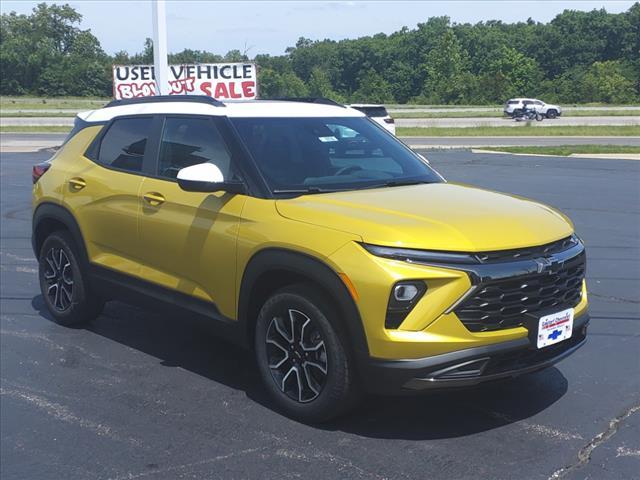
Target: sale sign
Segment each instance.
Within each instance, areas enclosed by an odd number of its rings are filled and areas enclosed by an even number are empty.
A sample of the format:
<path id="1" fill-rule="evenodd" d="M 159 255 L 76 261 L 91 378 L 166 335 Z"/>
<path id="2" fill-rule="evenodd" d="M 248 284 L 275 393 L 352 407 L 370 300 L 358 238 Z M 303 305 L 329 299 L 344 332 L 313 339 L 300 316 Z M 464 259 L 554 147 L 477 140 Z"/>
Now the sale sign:
<path id="1" fill-rule="evenodd" d="M 257 71 L 254 63 L 222 63 L 219 64 L 169 65 L 169 93 L 175 95 L 179 94 L 206 95 L 221 100 L 244 100 L 257 98 Z M 113 65 L 113 95 L 115 99 L 124 99 L 137 97 L 157 95 L 157 87 L 155 81 L 154 67 L 150 65 Z"/>

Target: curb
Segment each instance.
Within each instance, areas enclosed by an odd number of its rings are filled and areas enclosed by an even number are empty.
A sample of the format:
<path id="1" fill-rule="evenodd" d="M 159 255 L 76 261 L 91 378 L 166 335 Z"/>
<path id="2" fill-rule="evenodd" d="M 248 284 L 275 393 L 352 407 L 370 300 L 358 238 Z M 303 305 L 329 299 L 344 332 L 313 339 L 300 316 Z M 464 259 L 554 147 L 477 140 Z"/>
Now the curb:
<path id="1" fill-rule="evenodd" d="M 567 158 L 583 158 L 600 159 L 623 160 L 640 160 L 640 154 L 633 154 L 623 153 L 617 154 L 613 153 L 609 154 L 590 154 L 586 153 L 582 154 L 574 153 L 567 156 L 563 155 L 540 154 L 528 153 L 515 153 L 471 148 L 471 153 L 478 153 L 502 155 L 507 155 L 535 157 L 544 157 Z"/>

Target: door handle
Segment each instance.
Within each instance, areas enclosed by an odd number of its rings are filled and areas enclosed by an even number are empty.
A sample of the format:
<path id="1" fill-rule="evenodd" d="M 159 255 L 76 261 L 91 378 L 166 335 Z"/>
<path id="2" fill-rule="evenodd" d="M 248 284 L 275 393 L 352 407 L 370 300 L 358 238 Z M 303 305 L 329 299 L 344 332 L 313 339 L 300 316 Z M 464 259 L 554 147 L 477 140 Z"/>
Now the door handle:
<path id="1" fill-rule="evenodd" d="M 86 183 L 85 180 L 79 177 L 74 177 L 69 180 L 69 184 L 72 190 L 77 191 L 81 190 L 86 187 Z"/>
<path id="2" fill-rule="evenodd" d="M 146 202 L 152 206 L 158 206 L 165 202 L 165 198 L 162 194 L 155 192 L 149 192 L 145 194 L 144 193 L 143 197 Z"/>

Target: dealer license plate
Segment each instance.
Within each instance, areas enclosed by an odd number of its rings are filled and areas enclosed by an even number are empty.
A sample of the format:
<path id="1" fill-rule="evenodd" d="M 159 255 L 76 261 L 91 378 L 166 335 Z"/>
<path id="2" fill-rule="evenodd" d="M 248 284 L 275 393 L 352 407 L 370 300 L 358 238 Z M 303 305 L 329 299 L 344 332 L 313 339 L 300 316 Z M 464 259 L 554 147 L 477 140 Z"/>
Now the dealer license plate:
<path id="1" fill-rule="evenodd" d="M 543 348 L 558 343 L 571 337 L 573 327 L 574 309 L 572 308 L 563 311 L 545 316 L 539 319 L 539 323 L 537 341 L 537 348 Z"/>

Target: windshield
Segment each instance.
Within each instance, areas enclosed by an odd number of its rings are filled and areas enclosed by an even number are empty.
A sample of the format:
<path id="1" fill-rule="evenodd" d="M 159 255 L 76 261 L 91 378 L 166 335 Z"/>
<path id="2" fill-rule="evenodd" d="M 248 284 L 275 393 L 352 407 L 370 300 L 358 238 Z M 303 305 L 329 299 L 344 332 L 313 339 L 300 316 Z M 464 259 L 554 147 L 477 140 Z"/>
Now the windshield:
<path id="1" fill-rule="evenodd" d="M 335 118 L 234 118 L 230 119 L 243 139 L 273 193 L 320 193 L 326 191 L 348 190 L 417 183 L 431 183 L 443 181 L 442 177 L 427 165 L 421 158 L 393 136 L 366 117 L 339 117 Z"/>

